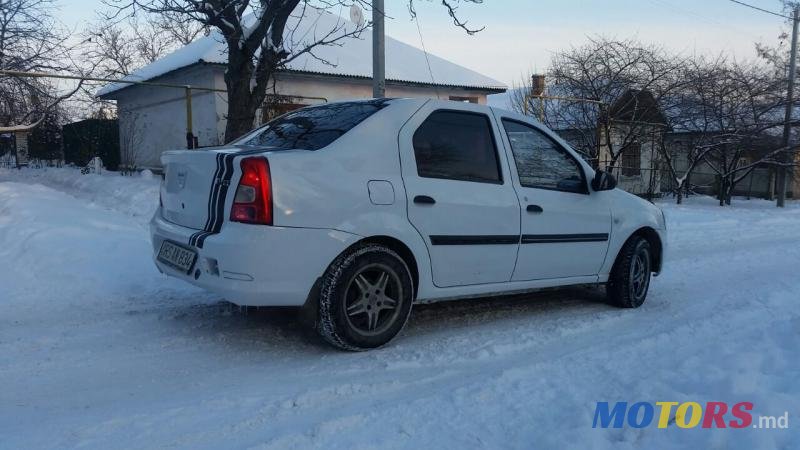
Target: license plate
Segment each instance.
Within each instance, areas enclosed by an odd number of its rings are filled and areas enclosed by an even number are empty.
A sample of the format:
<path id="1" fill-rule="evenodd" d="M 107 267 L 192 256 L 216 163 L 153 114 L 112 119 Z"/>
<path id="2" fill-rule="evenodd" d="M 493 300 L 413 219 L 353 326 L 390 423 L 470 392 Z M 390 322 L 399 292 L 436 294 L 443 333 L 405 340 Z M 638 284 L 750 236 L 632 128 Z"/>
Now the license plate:
<path id="1" fill-rule="evenodd" d="M 186 273 L 188 273 L 194 264 L 197 255 L 195 251 L 176 244 L 169 241 L 163 241 L 157 257 L 158 261 L 162 262 Z"/>

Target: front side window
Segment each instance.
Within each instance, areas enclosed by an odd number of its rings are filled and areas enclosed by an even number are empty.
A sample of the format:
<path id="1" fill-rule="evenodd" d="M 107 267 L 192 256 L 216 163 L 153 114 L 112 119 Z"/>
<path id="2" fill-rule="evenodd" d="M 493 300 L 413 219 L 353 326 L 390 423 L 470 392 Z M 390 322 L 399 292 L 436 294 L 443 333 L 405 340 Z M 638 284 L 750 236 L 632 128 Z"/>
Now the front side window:
<path id="1" fill-rule="evenodd" d="M 387 105 L 387 99 L 368 101 L 333 103 L 299 109 L 283 115 L 267 123 L 261 131 L 237 144 L 242 145 L 270 147 L 271 149 L 286 150 L 294 149 L 309 150 L 317 150 L 330 144 L 360 123 Z"/>
<path id="2" fill-rule="evenodd" d="M 585 193 L 586 189 L 583 173 L 579 164 L 565 149 L 551 138 L 535 128 L 512 120 L 504 119 L 503 124 L 512 149 L 521 185 L 525 187 L 574 192 Z"/>
<path id="3" fill-rule="evenodd" d="M 493 136 L 489 117 L 483 114 L 454 111 L 436 111 L 429 116 L 414 133 L 413 142 L 418 173 L 420 177 L 491 183 L 502 183 L 495 141 Z"/>

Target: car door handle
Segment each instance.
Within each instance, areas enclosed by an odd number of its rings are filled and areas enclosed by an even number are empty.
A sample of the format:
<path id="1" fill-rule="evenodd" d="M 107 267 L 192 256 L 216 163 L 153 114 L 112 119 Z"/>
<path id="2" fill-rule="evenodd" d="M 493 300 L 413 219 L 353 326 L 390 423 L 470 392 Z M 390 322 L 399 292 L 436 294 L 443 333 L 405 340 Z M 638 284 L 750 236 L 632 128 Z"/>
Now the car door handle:
<path id="1" fill-rule="evenodd" d="M 436 203 L 436 202 L 432 197 L 424 195 L 418 195 L 414 197 L 414 203 L 419 204 L 428 204 L 432 205 Z"/>
<path id="2" fill-rule="evenodd" d="M 527 212 L 537 214 L 543 213 L 543 209 L 541 206 L 537 205 L 528 205 L 526 209 L 527 209 Z"/>

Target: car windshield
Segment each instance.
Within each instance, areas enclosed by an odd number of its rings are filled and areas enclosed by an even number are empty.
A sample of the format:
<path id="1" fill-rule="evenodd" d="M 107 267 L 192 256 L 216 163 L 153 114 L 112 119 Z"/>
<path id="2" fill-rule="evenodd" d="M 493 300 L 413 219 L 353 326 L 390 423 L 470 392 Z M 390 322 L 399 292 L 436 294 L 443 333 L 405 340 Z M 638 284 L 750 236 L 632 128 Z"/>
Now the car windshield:
<path id="1" fill-rule="evenodd" d="M 268 147 L 281 150 L 297 149 L 308 150 L 316 150 L 325 147 L 388 104 L 386 98 L 367 101 L 333 103 L 303 108 L 283 115 L 269 122 L 260 130 L 237 143 L 239 145 Z"/>

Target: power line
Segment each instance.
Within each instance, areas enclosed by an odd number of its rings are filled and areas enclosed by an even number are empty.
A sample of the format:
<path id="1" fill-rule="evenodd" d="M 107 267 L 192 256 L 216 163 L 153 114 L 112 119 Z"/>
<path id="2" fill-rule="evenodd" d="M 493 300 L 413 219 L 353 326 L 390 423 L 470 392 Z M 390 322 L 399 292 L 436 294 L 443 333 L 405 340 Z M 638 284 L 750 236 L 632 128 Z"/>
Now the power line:
<path id="1" fill-rule="evenodd" d="M 414 20 L 416 24 L 419 37 L 422 48 L 426 59 L 427 68 L 438 100 L 440 98 L 438 90 L 434 76 L 431 66 L 429 57 L 423 38 L 420 23 L 418 15 Z"/>
<path id="2" fill-rule="evenodd" d="M 684 16 L 691 19 L 698 19 L 711 25 L 714 26 L 731 30 L 741 34 L 746 34 L 756 40 L 762 39 L 762 36 L 753 33 L 751 30 L 743 29 L 737 26 L 733 26 L 728 23 L 701 13 L 695 10 L 684 7 L 680 7 L 666 0 L 650 0 L 651 2 L 669 10 L 674 14 Z"/>
<path id="3" fill-rule="evenodd" d="M 762 8 L 737 0 L 728 0 L 736 4 L 756 10 L 765 13 L 786 19 L 790 20 L 794 20 L 793 18 L 780 13 L 779 13 Z"/>

